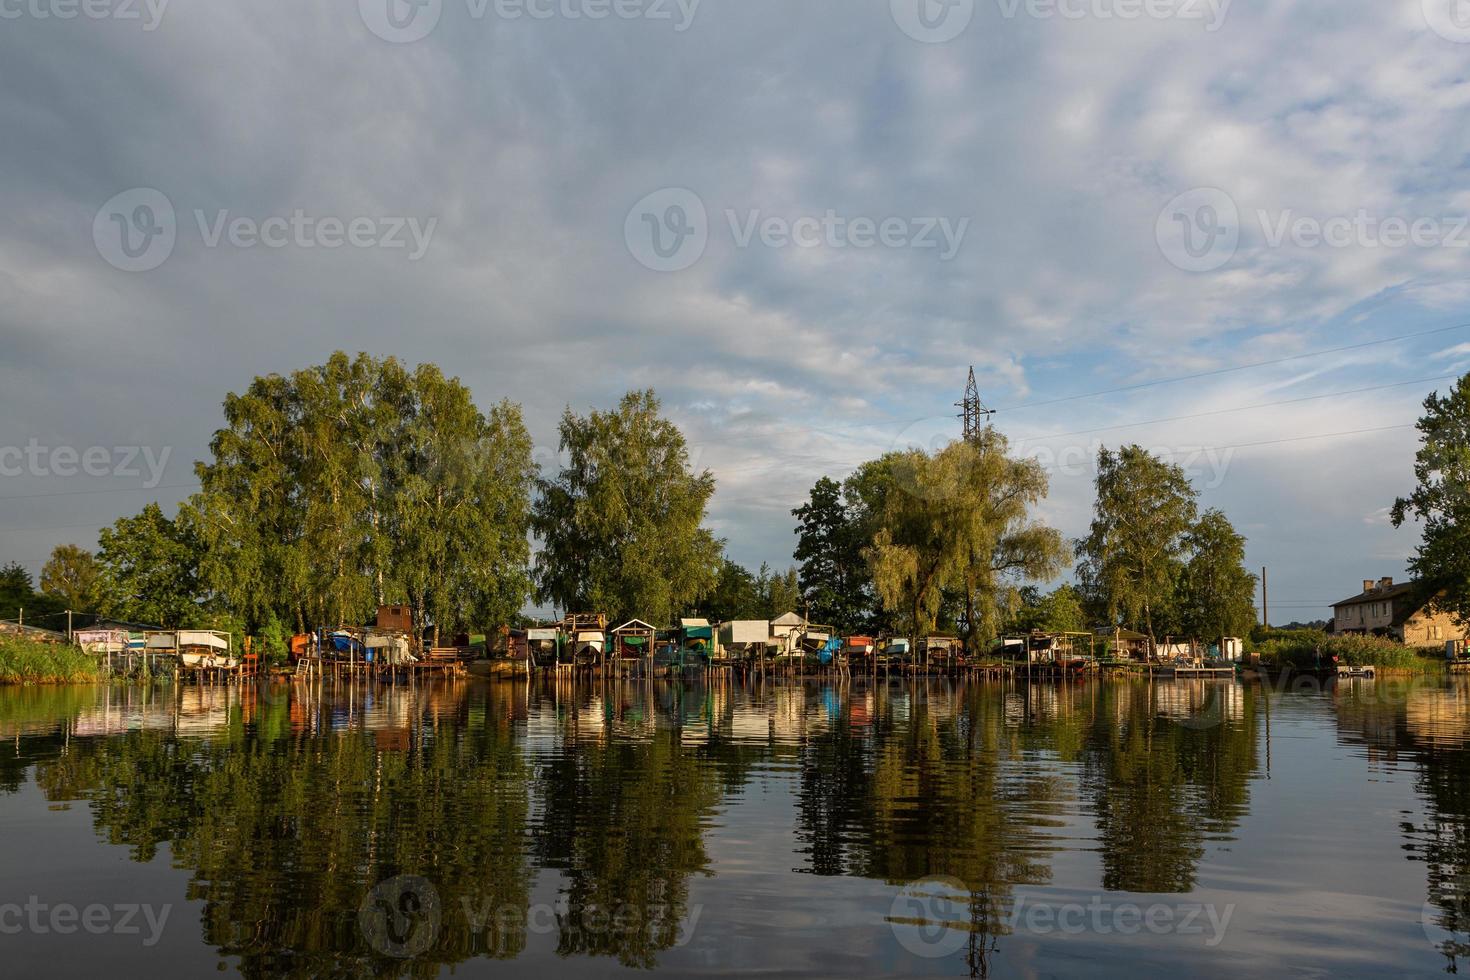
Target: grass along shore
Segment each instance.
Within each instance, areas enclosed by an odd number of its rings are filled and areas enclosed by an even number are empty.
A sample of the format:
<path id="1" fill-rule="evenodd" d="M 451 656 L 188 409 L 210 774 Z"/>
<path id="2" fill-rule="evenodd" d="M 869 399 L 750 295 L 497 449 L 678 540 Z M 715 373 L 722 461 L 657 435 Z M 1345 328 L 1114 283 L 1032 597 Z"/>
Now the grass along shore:
<path id="1" fill-rule="evenodd" d="M 59 684 L 95 681 L 99 679 L 98 665 L 94 658 L 69 645 L 40 643 L 8 636 L 0 636 L 0 684 Z"/>
<path id="2" fill-rule="evenodd" d="M 1357 635 L 1328 635 L 1318 630 L 1284 631 L 1278 630 L 1258 644 L 1262 663 L 1271 667 L 1310 670 L 1338 666 L 1371 666 L 1381 671 L 1408 674 L 1430 674 L 1444 671 L 1446 666 L 1443 652 L 1422 651 L 1386 639 Z"/>

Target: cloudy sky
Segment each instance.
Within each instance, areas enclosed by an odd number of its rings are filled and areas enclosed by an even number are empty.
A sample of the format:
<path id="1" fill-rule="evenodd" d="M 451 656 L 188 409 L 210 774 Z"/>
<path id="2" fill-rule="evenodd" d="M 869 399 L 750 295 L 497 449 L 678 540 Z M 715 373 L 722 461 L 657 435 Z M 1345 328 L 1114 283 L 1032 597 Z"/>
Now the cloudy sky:
<path id="1" fill-rule="evenodd" d="M 608 405 L 629 387 L 654 386 L 720 484 L 711 519 L 739 561 L 790 563 L 793 508 L 815 479 L 904 444 L 936 445 L 959 434 L 954 414 L 971 363 L 999 428 L 1055 471 L 1046 516 L 1071 536 L 1087 527 L 1095 449 L 1135 441 L 1173 457 L 1249 537 L 1250 564 L 1270 566 L 1274 621 L 1320 616 L 1367 577 L 1402 576 L 1415 534 L 1390 527 L 1386 509 L 1412 485 L 1413 423 L 1423 396 L 1470 367 L 1469 19 L 1447 0 L 798 0 L 171 0 L 0 0 L 0 558 L 37 568 L 57 542 L 94 543 L 96 528 L 153 500 L 181 500 L 220 417 L 220 400 L 256 375 L 315 365 L 337 348 L 439 363 L 488 403 L 505 395 L 523 404 L 543 461 L 553 461 L 559 412 Z"/>

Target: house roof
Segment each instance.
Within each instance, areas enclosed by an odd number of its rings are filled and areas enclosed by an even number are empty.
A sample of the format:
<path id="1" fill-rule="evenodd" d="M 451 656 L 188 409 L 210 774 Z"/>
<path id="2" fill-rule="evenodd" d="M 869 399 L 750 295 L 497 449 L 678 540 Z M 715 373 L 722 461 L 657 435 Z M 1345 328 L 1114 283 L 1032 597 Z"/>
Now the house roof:
<path id="1" fill-rule="evenodd" d="M 779 617 L 771 622 L 773 626 L 800 626 L 805 624 L 804 619 L 795 612 L 790 612 Z"/>
<path id="2" fill-rule="evenodd" d="M 1383 588 L 1376 588 L 1368 592 L 1364 592 L 1332 604 L 1333 609 L 1345 606 L 1396 599 L 1408 595 L 1416 590 L 1419 583 L 1415 582 L 1406 582 Z"/>

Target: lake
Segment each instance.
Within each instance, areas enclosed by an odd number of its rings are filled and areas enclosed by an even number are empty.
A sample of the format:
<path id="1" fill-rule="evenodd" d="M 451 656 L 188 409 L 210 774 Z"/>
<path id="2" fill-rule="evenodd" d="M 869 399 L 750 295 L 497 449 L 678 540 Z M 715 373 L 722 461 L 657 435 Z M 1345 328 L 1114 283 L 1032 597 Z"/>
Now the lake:
<path id="1" fill-rule="evenodd" d="M 221 970 L 256 976 L 597 976 L 632 973 L 996 977 L 1179 971 L 1191 975 L 1439 976 L 1470 960 L 1470 686 L 1465 679 L 1331 682 L 1111 681 L 1045 684 L 926 681 L 572 682 L 468 679 L 414 687 L 296 686 L 281 682 L 210 688 L 0 688 L 0 948 L 8 976 L 199 976 Z"/>

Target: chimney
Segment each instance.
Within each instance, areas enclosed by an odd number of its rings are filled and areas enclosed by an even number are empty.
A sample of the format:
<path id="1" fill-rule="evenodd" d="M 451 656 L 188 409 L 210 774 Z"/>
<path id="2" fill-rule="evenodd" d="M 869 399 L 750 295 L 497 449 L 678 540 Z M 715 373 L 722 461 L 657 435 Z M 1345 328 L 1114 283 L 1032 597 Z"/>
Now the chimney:
<path id="1" fill-rule="evenodd" d="M 1379 587 L 1383 589 L 1391 588 L 1394 585 L 1392 577 L 1383 577 L 1379 583 Z"/>
<path id="2" fill-rule="evenodd" d="M 1373 591 L 1374 587 L 1374 580 L 1363 580 L 1363 591 L 1365 594 Z"/>

